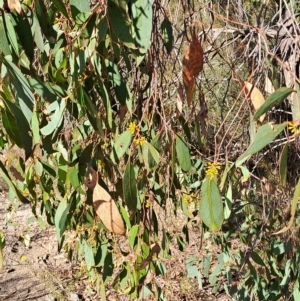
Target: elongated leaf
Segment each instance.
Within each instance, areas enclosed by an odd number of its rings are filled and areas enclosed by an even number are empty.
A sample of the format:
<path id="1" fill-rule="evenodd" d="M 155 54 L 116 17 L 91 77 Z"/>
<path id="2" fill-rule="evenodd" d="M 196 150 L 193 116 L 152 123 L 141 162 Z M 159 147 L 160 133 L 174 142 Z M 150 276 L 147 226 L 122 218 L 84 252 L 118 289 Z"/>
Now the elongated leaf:
<path id="1" fill-rule="evenodd" d="M 280 163 L 279 167 L 280 177 L 281 184 L 284 186 L 286 185 L 287 173 L 287 167 L 288 151 L 289 143 L 285 144 L 282 150 L 280 157 Z"/>
<path id="2" fill-rule="evenodd" d="M 66 201 L 68 200 L 61 200 L 55 214 L 55 220 L 54 218 L 55 224 L 57 237 L 59 242 L 63 241 L 62 240 L 62 237 L 65 231 L 69 224 L 74 210 L 75 210 L 76 204 L 76 191 L 74 191 L 70 197 L 69 202 Z"/>
<path id="3" fill-rule="evenodd" d="M 292 111 L 293 120 L 295 121 L 299 121 L 300 119 L 300 84 L 298 83 L 296 83 L 296 87 L 297 93 L 296 92 L 293 96 Z"/>
<path id="4" fill-rule="evenodd" d="M 291 217 L 289 222 L 287 226 L 284 227 L 284 228 L 277 232 L 272 235 L 275 235 L 281 234 L 287 231 L 292 227 L 293 223 L 294 223 L 297 206 L 298 201 L 300 194 L 300 178 L 297 183 L 293 197 L 291 208 Z"/>
<path id="5" fill-rule="evenodd" d="M 256 112 L 254 116 L 254 120 L 258 119 L 261 116 L 265 113 L 271 108 L 278 105 L 288 97 L 294 90 L 291 88 L 290 88 L 283 87 L 278 89 L 267 98 L 265 102 Z"/>
<path id="6" fill-rule="evenodd" d="M 90 12 L 90 8 L 89 4 L 87 0 L 71 0 L 70 2 L 71 8 L 71 12 L 74 19 L 76 18 L 76 17 L 79 13 Z"/>
<path id="7" fill-rule="evenodd" d="M 1 106 L 1 112 L 2 122 L 5 129 L 10 139 L 20 148 L 24 147 L 23 146 L 23 142 L 19 130 L 16 119 L 15 118 L 12 114 L 12 113 L 7 110 L 4 110 Z"/>
<path id="8" fill-rule="evenodd" d="M 139 230 L 139 225 L 134 225 L 129 232 L 129 244 L 132 249 L 133 249 L 133 248 L 135 244 L 135 240 Z"/>
<path id="9" fill-rule="evenodd" d="M 241 165 L 249 156 L 256 153 L 262 149 L 267 145 L 276 137 L 280 134 L 285 127 L 286 127 L 287 123 L 285 123 L 278 125 L 274 125 L 266 124 L 260 127 L 255 135 L 253 143 L 251 143 L 248 149 L 237 159 L 236 163 L 235 163 L 237 167 Z"/>
<path id="10" fill-rule="evenodd" d="M 10 112 L 12 113 L 14 117 L 14 121 L 15 121 L 17 125 L 17 130 L 16 128 L 13 130 L 18 132 L 13 134 L 15 134 L 19 133 L 20 137 L 22 141 L 22 145 L 25 151 L 25 156 L 27 159 L 32 150 L 32 138 L 30 134 L 29 135 L 30 129 L 30 127 L 28 122 L 23 114 L 21 110 L 15 103 L 8 101 L 4 98 L 3 99 L 3 103 L 4 101 L 6 107 L 9 108 Z"/>
<path id="11" fill-rule="evenodd" d="M 18 197 L 19 201 L 25 204 L 30 202 L 26 197 L 21 194 L 21 193 L 12 181 L 10 177 L 7 172 L 6 168 L 5 167 L 1 161 L 0 159 L 0 175 L 5 181 L 9 187 L 12 192 Z"/>
<path id="12" fill-rule="evenodd" d="M 54 102 L 57 98 L 57 97 L 54 90 L 52 88 L 49 83 L 45 82 L 44 82 L 38 77 L 34 78 L 30 78 L 29 76 L 28 81 L 30 85 L 35 91 L 37 93 L 42 97 L 48 101 L 50 102 Z"/>
<path id="13" fill-rule="evenodd" d="M 45 1 L 41 0 L 36 0 L 35 3 L 34 8 L 35 6 L 35 12 L 40 25 L 42 31 L 49 42 L 54 44 L 56 41 L 57 32 L 53 29 L 52 23 L 49 17 L 49 14 L 47 8 L 45 4 Z"/>
<path id="14" fill-rule="evenodd" d="M 19 56 L 19 49 L 16 35 L 15 30 L 10 18 L 10 15 L 4 13 L 3 15 L 6 29 L 6 33 L 9 41 L 17 57 Z"/>
<path id="15" fill-rule="evenodd" d="M 105 86 L 102 81 L 99 81 L 99 87 L 101 92 L 105 107 L 106 110 L 107 122 L 110 128 L 112 127 L 112 110 L 109 96 Z M 101 68 L 102 70 L 100 56 L 95 53 L 93 55 L 91 60 L 94 67 L 100 78 L 102 75 Z"/>
<path id="16" fill-rule="evenodd" d="M 66 102 L 64 98 L 62 98 L 52 103 L 48 108 L 47 112 L 49 113 L 53 111 L 55 112 L 50 115 L 50 120 L 47 125 L 40 129 L 42 135 L 46 136 L 49 135 L 54 132 L 54 130 L 58 128 L 61 124 L 63 119 L 63 114 L 66 107 Z"/>
<path id="17" fill-rule="evenodd" d="M 146 141 L 145 144 L 147 146 L 148 150 L 148 162 L 149 166 L 151 169 L 156 167 L 158 164 L 160 160 L 160 156 L 158 151 L 157 150 L 153 145 L 153 144 L 158 146 L 159 142 L 158 140 L 154 140 L 150 145 L 150 143 Z"/>
<path id="18" fill-rule="evenodd" d="M 164 46 L 165 46 L 168 53 L 170 53 L 172 49 L 173 45 L 173 31 L 171 22 L 166 18 L 165 18 L 161 25 L 161 29 L 164 41 Z"/>
<path id="19" fill-rule="evenodd" d="M 111 157 L 114 161 L 120 159 L 125 153 L 131 144 L 132 136 L 129 130 L 128 130 L 124 132 L 117 138 L 117 139 L 113 147 L 113 151 L 112 152 Z"/>
<path id="20" fill-rule="evenodd" d="M 114 62 L 107 60 L 105 60 L 105 64 L 106 64 L 110 79 L 116 94 L 116 96 L 119 102 L 124 105 L 126 104 L 127 108 L 128 108 L 129 112 L 132 112 L 132 96 L 129 88 L 119 71 L 117 66 Z"/>
<path id="21" fill-rule="evenodd" d="M 95 261 L 92 246 L 90 244 L 85 241 L 83 241 L 84 251 L 85 260 L 86 266 L 88 271 L 90 271 L 93 266 L 95 265 Z"/>
<path id="22" fill-rule="evenodd" d="M 248 94 L 249 92 L 250 94 L 250 98 L 252 103 L 255 110 L 256 111 L 265 103 L 265 99 L 260 90 L 254 86 L 250 83 L 249 82 L 245 82 L 245 86 Z M 264 120 L 265 116 L 265 114 L 264 114 L 260 116 L 260 120 L 261 122 Z"/>
<path id="23" fill-rule="evenodd" d="M 123 42 L 127 47 L 132 48 L 136 48 L 135 44 L 134 43 L 134 39 L 132 38 L 131 27 L 131 22 L 126 10 L 123 10 L 118 7 L 114 2 L 110 1 L 108 1 L 108 8 L 107 6 L 108 13 L 108 17 L 110 24 L 110 28 L 113 35 L 112 37 L 114 41 L 114 42 L 119 43 L 119 41 Z"/>
<path id="24" fill-rule="evenodd" d="M 28 82 L 24 76 L 14 63 L 11 61 L 11 57 L 6 55 L 5 59 L 5 63 L 7 67 L 12 83 L 17 92 L 17 96 L 16 100 L 17 100 L 24 115 L 29 123 L 31 122 L 31 121 L 35 99 L 32 93 L 29 85 Z"/>
<path id="25" fill-rule="evenodd" d="M 200 212 L 200 216 L 202 219 L 204 224 L 212 231 L 217 231 L 220 229 L 224 219 L 223 210 L 223 205 L 221 196 L 217 186 L 214 180 L 210 180 L 207 176 L 202 185 L 201 191 Z"/>
<path id="26" fill-rule="evenodd" d="M 54 220 L 56 229 L 56 233 L 58 241 L 61 241 L 62 237 L 63 234 L 67 226 L 66 224 L 68 209 L 68 205 L 66 200 L 61 200 L 55 214 L 55 218 Z"/>
<path id="27" fill-rule="evenodd" d="M 2 53 L 6 56 L 11 54 L 11 49 L 10 51 L 9 43 L 7 38 L 5 29 L 3 21 L 4 20 L 0 20 L 0 53 Z"/>
<path id="28" fill-rule="evenodd" d="M 149 0 L 135 0 L 131 2 L 131 7 L 132 13 L 133 23 L 135 30 L 136 37 L 135 38 L 137 43 L 140 47 L 139 51 L 145 54 L 149 47 L 151 38 L 152 28 L 152 2 Z"/>
<path id="29" fill-rule="evenodd" d="M 11 14 L 11 15 L 14 19 L 15 23 L 16 23 L 15 30 L 26 54 L 31 63 L 33 61 L 34 57 L 34 45 L 33 36 L 31 30 L 31 24 L 30 26 L 31 19 L 29 22 L 29 17 L 24 14 L 20 15 Z"/>
<path id="30" fill-rule="evenodd" d="M 189 150 L 185 142 L 181 136 L 177 135 L 176 138 L 176 148 L 177 158 L 180 166 L 184 171 L 188 171 L 192 168 L 191 161 Z"/>
<path id="31" fill-rule="evenodd" d="M 64 3 L 60 0 L 52 0 L 52 2 L 57 9 L 67 18 L 69 19 L 69 18 L 66 7 L 65 7 Z"/>
<path id="32" fill-rule="evenodd" d="M 136 210 L 138 205 L 137 192 L 137 182 L 136 182 L 134 169 L 130 162 L 128 162 L 125 171 L 123 180 L 123 184 L 124 198 L 129 210 Z"/>

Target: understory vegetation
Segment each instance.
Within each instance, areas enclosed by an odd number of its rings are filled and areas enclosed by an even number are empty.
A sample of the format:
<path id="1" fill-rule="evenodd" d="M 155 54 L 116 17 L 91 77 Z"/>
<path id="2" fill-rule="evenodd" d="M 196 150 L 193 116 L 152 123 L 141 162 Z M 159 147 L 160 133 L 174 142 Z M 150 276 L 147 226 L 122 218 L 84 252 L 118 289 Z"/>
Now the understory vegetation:
<path id="1" fill-rule="evenodd" d="M 299 242 L 300 146 L 300 50 L 299 3 L 293 0 L 227 1 L 210 1 L 106 0 L 93 2 L 88 0 L 18 1 L 0 1 L 0 174 L 9 187 L 9 198 L 12 204 L 29 203 L 36 220 L 42 222 L 43 215 L 56 232 L 59 250 L 65 250 L 69 258 L 81 264 L 81 272 L 88 276 L 99 297 L 106 301 L 106 288 L 109 284 L 120 294 L 128 296 L 128 300 L 167 300 L 166 293 L 156 280 L 167 273 L 164 259 L 170 259 L 174 248 L 184 253 L 190 241 L 190 232 L 196 232 L 201 239 L 197 248 L 206 252 L 192 254 L 185 263 L 187 278 L 196 278 L 200 291 L 207 282 L 215 295 L 222 291 L 236 300 L 300 300 L 300 246 Z M 170 213 L 175 220 L 180 213 L 184 216 L 184 224 L 180 231 L 172 231 L 167 226 Z M 0 268 L 6 237 L 0 231 Z M 207 248 L 207 244 L 215 246 L 216 253 Z M 17 156 L 11 148 L 18 149 Z"/>

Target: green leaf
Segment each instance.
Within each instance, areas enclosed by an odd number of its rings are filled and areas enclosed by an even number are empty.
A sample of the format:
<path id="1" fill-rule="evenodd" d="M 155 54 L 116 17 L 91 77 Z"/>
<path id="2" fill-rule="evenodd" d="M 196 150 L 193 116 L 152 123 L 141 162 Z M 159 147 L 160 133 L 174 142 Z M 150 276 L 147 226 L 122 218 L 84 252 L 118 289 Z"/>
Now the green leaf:
<path id="1" fill-rule="evenodd" d="M 65 7 L 64 3 L 60 0 L 52 0 L 52 2 L 57 9 L 67 18 L 69 19 L 69 18 L 66 7 Z"/>
<path id="2" fill-rule="evenodd" d="M 3 53 L 5 57 L 7 55 L 11 55 L 11 51 L 10 49 L 8 40 L 6 35 L 6 31 L 4 25 L 3 20 L 0 20 L 0 54 Z"/>
<path id="3" fill-rule="evenodd" d="M 8 135 L 12 142 L 16 144 L 19 148 L 23 148 L 23 143 L 21 135 L 19 131 L 19 130 L 16 119 L 11 113 L 11 112 L 2 108 L 1 109 L 1 116 L 3 125 Z"/>
<path id="4" fill-rule="evenodd" d="M 90 8 L 89 4 L 87 0 L 71 0 L 70 2 L 71 8 L 71 12 L 74 19 L 75 19 L 78 14 L 81 13 L 86 12 L 90 12 Z"/>
<path id="5" fill-rule="evenodd" d="M 134 169 L 130 162 L 128 162 L 125 171 L 123 181 L 123 183 L 124 199 L 129 209 L 130 210 L 134 210 L 138 209 L 137 190 L 137 183 L 136 181 Z"/>
<path id="6" fill-rule="evenodd" d="M 263 105 L 258 109 L 253 118 L 256 120 L 262 115 L 268 111 L 271 108 L 278 105 L 288 97 L 294 90 L 291 88 L 290 88 L 283 87 L 278 89 L 268 97 Z"/>
<path id="7" fill-rule="evenodd" d="M 121 104 L 126 105 L 130 113 L 131 111 L 132 113 L 132 96 L 129 88 L 125 81 L 121 75 L 116 64 L 113 62 L 105 59 L 105 63 L 109 74 L 110 79 L 118 100 Z"/>
<path id="8" fill-rule="evenodd" d="M 226 193 L 225 200 L 224 217 L 226 219 L 228 219 L 230 217 L 232 206 L 233 201 L 232 198 L 232 187 L 231 183 L 229 183 L 227 192 Z"/>
<path id="9" fill-rule="evenodd" d="M 99 82 L 98 80 L 100 90 L 101 92 L 103 101 L 105 106 L 107 119 L 107 122 L 110 128 L 112 128 L 112 110 L 109 96 L 105 86 L 101 80 Z M 94 53 L 91 59 L 91 61 L 99 77 L 99 79 L 102 75 L 101 68 L 102 70 L 100 56 L 96 53 Z"/>
<path id="10" fill-rule="evenodd" d="M 5 181 L 9 187 L 12 192 L 17 196 L 20 201 L 21 202 L 25 204 L 30 202 L 27 198 L 23 196 L 12 181 L 10 177 L 7 172 L 6 168 L 5 167 L 1 161 L 0 159 L 0 175 Z"/>
<path id="11" fill-rule="evenodd" d="M 283 148 L 281 153 L 279 161 L 280 161 L 279 167 L 280 177 L 280 181 L 283 186 L 287 185 L 286 184 L 287 176 L 287 168 L 288 150 L 289 145 L 290 144 L 286 143 Z"/>
<path id="12" fill-rule="evenodd" d="M 31 30 L 31 20 L 28 19 L 32 17 L 27 16 L 24 14 L 20 15 L 12 14 L 10 15 L 14 18 L 15 24 L 16 22 L 15 30 L 26 54 L 31 63 L 33 61 L 34 57 L 34 45 L 33 36 Z"/>
<path id="13" fill-rule="evenodd" d="M 107 9 L 108 17 L 110 25 L 110 29 L 112 33 L 112 38 L 114 42 L 119 43 L 119 41 L 123 42 L 127 47 L 132 48 L 136 48 L 133 37 L 132 38 L 131 27 L 131 22 L 126 10 L 121 10 L 116 4 L 111 1 L 108 1 Z"/>
<path id="14" fill-rule="evenodd" d="M 49 12 L 45 4 L 45 1 L 41 0 L 36 0 L 35 3 L 34 8 L 35 6 L 35 12 L 42 31 L 47 39 L 51 44 L 55 44 L 56 42 L 57 32 L 54 30 L 52 21 L 51 21 Z"/>
<path id="15" fill-rule="evenodd" d="M 136 237 L 139 231 L 139 225 L 136 225 L 132 226 L 132 227 L 129 232 L 129 244 L 132 249 L 133 249 L 135 242 Z"/>
<path id="16" fill-rule="evenodd" d="M 251 256 L 254 262 L 262 266 L 265 266 L 265 262 L 264 261 L 257 252 L 253 252 L 252 251 Z"/>
<path id="17" fill-rule="evenodd" d="M 75 210 L 76 204 L 76 191 L 74 191 L 70 197 L 69 202 L 69 204 L 66 199 L 61 200 L 55 214 L 54 223 L 55 221 L 56 232 L 59 243 L 60 245 L 65 231 L 69 224 L 74 210 Z"/>
<path id="18" fill-rule="evenodd" d="M 299 179 L 296 186 L 294 193 L 292 202 L 291 207 L 291 216 L 288 225 L 284 227 L 284 228 L 277 232 L 272 235 L 277 235 L 285 232 L 289 230 L 292 226 L 294 222 L 295 218 L 295 216 L 297 208 L 298 201 L 300 194 L 300 179 Z"/>
<path id="19" fill-rule="evenodd" d="M 131 7 L 134 29 L 135 27 L 135 35 L 136 33 L 135 39 L 140 48 L 139 51 L 145 54 L 147 51 L 150 45 L 152 29 L 152 16 L 153 12 L 152 7 L 152 2 L 148 0 L 135 0 L 131 2 Z"/>
<path id="20" fill-rule="evenodd" d="M 294 285 L 293 291 L 293 295 L 294 301 L 300 300 L 300 280 L 298 279 L 297 279 Z"/>
<path id="21" fill-rule="evenodd" d="M 150 168 L 154 168 L 159 164 L 160 158 L 159 151 L 160 153 L 161 142 L 160 138 L 161 138 L 160 134 L 157 134 L 153 139 L 151 142 L 151 147 L 149 147 L 149 151 L 148 158 L 149 166 Z"/>
<path id="22" fill-rule="evenodd" d="M 132 137 L 132 135 L 129 130 L 128 130 L 124 132 L 119 136 L 114 144 L 112 153 L 111 154 L 111 159 L 114 161 L 120 159 L 125 153 L 129 147 L 131 143 Z"/>
<path id="23" fill-rule="evenodd" d="M 292 103 L 292 112 L 293 120 L 295 121 L 299 121 L 300 119 L 300 84 L 298 83 L 296 83 L 296 87 L 297 93 L 293 94 Z"/>
<path id="24" fill-rule="evenodd" d="M 54 102 L 57 98 L 57 96 L 55 92 L 52 88 L 48 82 L 43 82 L 39 77 L 33 78 L 29 77 L 28 80 L 28 81 L 30 85 L 35 91 L 37 93 L 46 100 L 50 102 Z"/>
<path id="25" fill-rule="evenodd" d="M 3 250 L 5 246 L 5 236 L 3 232 L 1 230 L 0 233 L 0 270 L 2 270 L 3 266 Z"/>
<path id="26" fill-rule="evenodd" d="M 218 231 L 221 227 L 224 219 L 223 210 L 223 205 L 221 196 L 217 186 L 214 180 L 210 180 L 207 176 L 202 185 L 201 192 L 200 211 L 200 215 L 202 219 L 204 224 L 212 231 Z"/>
<path id="27" fill-rule="evenodd" d="M 39 120 L 37 111 L 34 111 L 32 116 L 31 125 L 33 140 L 33 144 L 35 145 L 40 143 L 40 139 L 39 126 Z"/>
<path id="28" fill-rule="evenodd" d="M 131 228 L 130 218 L 128 213 L 124 207 L 123 208 L 122 204 L 119 204 L 120 209 L 122 217 L 126 224 L 126 228 L 128 229 L 132 229 Z"/>
<path id="29" fill-rule="evenodd" d="M 24 148 L 25 152 L 25 157 L 28 158 L 32 151 L 32 138 L 30 134 L 30 128 L 28 123 L 20 108 L 14 103 L 7 101 L 3 97 L 3 101 L 5 102 L 6 107 L 8 107 L 10 111 L 13 115 L 16 122 L 18 128 L 13 130 L 18 131 L 22 142 L 22 147 Z"/>
<path id="30" fill-rule="evenodd" d="M 34 32 L 34 41 L 39 50 L 43 53 L 45 49 L 44 45 L 44 41 L 43 36 L 40 25 L 37 18 L 36 14 L 34 14 L 33 19 L 33 23 L 32 27 Z"/>
<path id="31" fill-rule="evenodd" d="M 67 222 L 66 224 L 67 219 L 68 209 L 68 205 L 67 200 L 61 200 L 55 214 L 55 218 L 54 220 L 56 228 L 56 232 L 58 241 L 61 241 L 62 237 L 63 234 L 67 226 Z"/>
<path id="32" fill-rule="evenodd" d="M 182 137 L 178 135 L 176 135 L 176 148 L 177 158 L 180 166 L 184 171 L 188 171 L 192 168 L 191 161 L 189 150 L 186 144 L 186 143 Z"/>
<path id="33" fill-rule="evenodd" d="M 9 14 L 4 13 L 3 16 L 5 24 L 6 29 L 6 33 L 9 41 L 17 57 L 19 56 L 19 49 L 16 35 L 14 27 L 11 21 L 10 16 Z"/>
<path id="34" fill-rule="evenodd" d="M 10 77 L 12 83 L 17 93 L 17 97 L 16 99 L 19 104 L 22 111 L 28 122 L 29 124 L 31 121 L 35 99 L 32 93 L 29 85 L 28 82 L 24 76 L 14 63 L 11 61 L 11 57 L 6 55 L 5 59 L 5 63 L 7 67 Z"/>
<path id="35" fill-rule="evenodd" d="M 45 136 L 49 135 L 54 132 L 54 130 L 58 128 L 61 124 L 63 120 L 63 114 L 66 107 L 66 102 L 64 98 L 62 98 L 54 102 L 48 107 L 47 112 L 49 115 L 53 110 L 54 112 L 49 117 L 50 119 L 47 125 L 40 129 L 41 134 Z"/>
<path id="36" fill-rule="evenodd" d="M 165 46 L 168 53 L 170 53 L 172 49 L 173 43 L 173 31 L 171 22 L 166 18 L 165 18 L 161 25 L 161 29 L 164 41 L 164 46 Z"/>
<path id="37" fill-rule="evenodd" d="M 84 248 L 84 253 L 86 266 L 88 271 L 90 271 L 93 266 L 95 266 L 95 261 L 92 247 L 91 246 L 91 245 L 84 240 L 82 243 Z"/>
<path id="38" fill-rule="evenodd" d="M 279 125 L 276 125 L 266 124 L 260 127 L 255 135 L 253 143 L 251 143 L 248 149 L 237 159 L 236 163 L 235 163 L 237 168 L 238 167 L 251 155 L 256 153 L 262 149 L 267 145 L 275 138 L 280 134 L 287 125 L 287 123 L 286 122 Z"/>

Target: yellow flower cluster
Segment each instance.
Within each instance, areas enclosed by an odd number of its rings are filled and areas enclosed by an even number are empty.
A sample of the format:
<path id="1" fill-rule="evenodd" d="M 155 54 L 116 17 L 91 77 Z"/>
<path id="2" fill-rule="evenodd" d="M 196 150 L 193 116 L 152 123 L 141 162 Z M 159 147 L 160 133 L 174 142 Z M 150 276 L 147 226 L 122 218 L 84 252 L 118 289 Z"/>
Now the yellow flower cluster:
<path id="1" fill-rule="evenodd" d="M 150 200 L 147 200 L 145 206 L 146 208 L 150 208 L 151 206 L 152 205 Z"/>
<path id="2" fill-rule="evenodd" d="M 295 123 L 291 122 L 288 122 L 288 128 L 291 132 L 292 133 L 298 135 L 300 135 L 300 131 L 299 126 L 300 128 L 300 122 Z"/>
<path id="3" fill-rule="evenodd" d="M 208 163 L 208 165 L 206 171 L 206 176 L 208 176 L 211 181 L 216 175 L 218 175 L 220 168 L 220 164 L 217 162 L 211 162 L 213 163 Z"/>
<path id="4" fill-rule="evenodd" d="M 135 134 L 137 130 L 137 126 L 135 122 L 130 122 L 129 127 L 128 125 L 128 129 L 132 135 L 136 135 Z"/>
<path id="5" fill-rule="evenodd" d="M 193 192 L 191 195 L 185 195 L 183 198 L 183 202 L 187 203 L 191 203 L 195 198 L 195 196 Z"/>
<path id="6" fill-rule="evenodd" d="M 145 137 L 142 137 L 134 139 L 134 143 L 137 145 L 138 145 L 142 146 L 146 140 Z"/>

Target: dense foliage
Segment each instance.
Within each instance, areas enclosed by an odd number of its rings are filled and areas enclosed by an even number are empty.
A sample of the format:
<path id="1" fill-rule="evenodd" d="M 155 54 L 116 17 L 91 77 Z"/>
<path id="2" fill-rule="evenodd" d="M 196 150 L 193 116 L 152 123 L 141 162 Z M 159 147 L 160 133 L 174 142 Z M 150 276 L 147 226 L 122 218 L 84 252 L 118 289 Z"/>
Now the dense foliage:
<path id="1" fill-rule="evenodd" d="M 165 300 L 164 292 L 154 278 L 167 272 L 161 258 L 171 257 L 171 245 L 183 251 L 189 240 L 189 231 L 198 231 L 205 240 L 210 239 L 221 250 L 216 255 L 209 251 L 202 257 L 192 255 L 186 263 L 188 277 L 197 277 L 200 288 L 205 278 L 212 285 L 214 294 L 221 289 L 238 300 L 287 300 L 300 298 L 299 268 L 300 264 L 298 202 L 300 191 L 299 170 L 291 165 L 290 158 L 299 163 L 300 106 L 299 91 L 299 45 L 287 37 L 299 38 L 298 8 L 293 2 L 273 1 L 226 1 L 195 3 L 188 1 L 168 2 L 144 0 L 100 1 L 94 4 L 86 0 L 24 1 L 20 7 L 17 1 L 7 1 L 6 5 L 1 0 L 0 39 L 0 106 L 1 110 L 0 147 L 5 150 L 15 145 L 25 152 L 21 157 L 6 156 L 0 163 L 1 174 L 10 187 L 9 197 L 31 205 L 35 217 L 42 223 L 41 215 L 45 215 L 49 224 L 55 227 L 60 249 L 64 248 L 70 258 L 84 259 L 86 272 L 105 301 L 105 286 L 110 283 L 116 290 L 132 299 L 152 295 L 158 300 Z M 180 210 L 186 218 L 181 233 L 174 233 L 166 227 L 166 212 L 173 212 L 175 219 Z M 282 201 L 285 197 L 290 208 L 284 216 Z M 0 236 L 0 251 L 4 246 L 4 237 Z"/>

